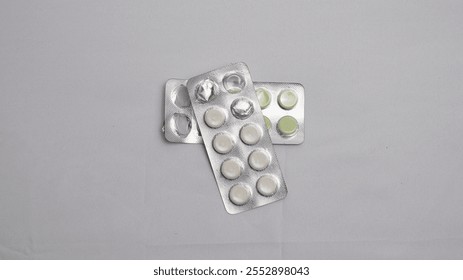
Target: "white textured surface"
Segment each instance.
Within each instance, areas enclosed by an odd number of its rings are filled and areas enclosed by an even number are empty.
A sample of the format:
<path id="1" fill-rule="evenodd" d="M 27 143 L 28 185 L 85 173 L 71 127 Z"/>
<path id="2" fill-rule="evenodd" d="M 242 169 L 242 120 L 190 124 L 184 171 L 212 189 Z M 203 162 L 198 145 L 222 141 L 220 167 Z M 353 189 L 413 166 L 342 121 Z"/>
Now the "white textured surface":
<path id="1" fill-rule="evenodd" d="M 463 151 L 462 147 L 463 131 L 463 2 L 459 1 L 200 1 L 44 1 L 2 1 L 0 9 L 0 258 L 311 258 L 463 258 Z M 247 61 L 254 80 L 301 82 L 306 88 L 306 141 L 303 145 L 275 147 L 289 190 L 289 196 L 283 201 L 238 215 L 225 213 L 204 149 L 199 145 L 170 144 L 160 134 L 165 81 L 173 77 L 190 77 L 235 61 Z"/>

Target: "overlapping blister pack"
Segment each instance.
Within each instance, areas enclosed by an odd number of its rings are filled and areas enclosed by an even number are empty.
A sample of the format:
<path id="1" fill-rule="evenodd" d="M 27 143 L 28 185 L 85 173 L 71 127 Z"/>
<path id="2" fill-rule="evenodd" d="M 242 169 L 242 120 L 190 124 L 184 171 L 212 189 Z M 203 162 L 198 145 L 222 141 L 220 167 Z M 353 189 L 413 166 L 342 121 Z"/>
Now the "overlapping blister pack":
<path id="1" fill-rule="evenodd" d="M 163 130 L 167 141 L 175 143 L 204 143 L 216 182 L 226 210 L 231 214 L 235 214 L 271 203 L 285 198 L 287 194 L 287 187 L 272 144 L 301 144 L 304 140 L 304 87 L 297 83 L 253 82 L 247 65 L 243 63 L 235 63 L 191 78 L 187 80 L 175 79 L 168 80 L 165 87 L 165 117 Z"/>

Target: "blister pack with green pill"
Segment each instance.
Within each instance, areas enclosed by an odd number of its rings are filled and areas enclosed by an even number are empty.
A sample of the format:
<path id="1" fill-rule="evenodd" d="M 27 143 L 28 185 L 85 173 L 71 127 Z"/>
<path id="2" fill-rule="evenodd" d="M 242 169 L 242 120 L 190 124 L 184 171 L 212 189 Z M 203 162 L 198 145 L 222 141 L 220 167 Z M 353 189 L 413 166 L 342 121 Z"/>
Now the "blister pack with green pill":
<path id="1" fill-rule="evenodd" d="M 267 83 L 254 82 L 255 90 L 263 115 L 266 124 L 271 138 L 274 144 L 301 144 L 304 140 L 304 88 L 301 84 L 295 83 L 277 83 L 273 82 Z"/>
<path id="2" fill-rule="evenodd" d="M 273 144 L 278 144 L 282 145 L 301 144 L 304 140 L 304 87 L 298 83 L 268 82 L 254 82 L 255 91 Z M 167 81 L 165 88 L 165 124 L 164 131 L 165 137 L 168 141 L 176 143 L 203 143 L 202 138 L 188 98 L 188 93 L 186 87 L 187 80 L 181 79 L 171 79 Z"/>
<path id="3" fill-rule="evenodd" d="M 304 88 L 300 83 L 253 82 L 246 64 L 236 63 L 187 79 L 169 79 L 165 86 L 165 110 L 163 132 L 167 141 L 175 143 L 204 143 L 215 179 L 226 210 L 231 215 L 256 208 L 285 198 L 287 194 L 287 187 L 272 144 L 289 145 L 301 144 L 304 140 Z"/>

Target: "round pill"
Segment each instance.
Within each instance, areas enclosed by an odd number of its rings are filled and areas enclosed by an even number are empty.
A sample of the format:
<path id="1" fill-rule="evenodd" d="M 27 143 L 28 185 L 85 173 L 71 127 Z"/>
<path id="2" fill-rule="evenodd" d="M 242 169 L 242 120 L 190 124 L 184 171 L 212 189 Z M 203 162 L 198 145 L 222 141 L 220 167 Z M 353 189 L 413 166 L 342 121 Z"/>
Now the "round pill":
<path id="1" fill-rule="evenodd" d="M 254 110 L 253 102 L 250 100 L 246 98 L 236 98 L 232 103 L 230 108 L 233 115 L 234 116 L 238 119 L 245 119 L 249 117 L 253 114 Z"/>
<path id="2" fill-rule="evenodd" d="M 277 191 L 278 185 L 278 181 L 274 176 L 270 175 L 262 175 L 258 180 L 256 184 L 256 187 L 259 193 L 264 196 L 272 196 Z"/>
<path id="3" fill-rule="evenodd" d="M 197 100 L 202 103 L 205 103 L 213 99 L 217 95 L 218 91 L 218 85 L 213 81 L 209 79 L 200 82 L 197 86 L 195 91 L 195 95 Z"/>
<path id="4" fill-rule="evenodd" d="M 230 180 L 233 180 L 237 178 L 241 175 L 242 170 L 242 166 L 241 162 L 237 159 L 232 158 L 224 161 L 221 166 L 221 172 L 224 177 Z"/>
<path id="5" fill-rule="evenodd" d="M 278 131 L 282 136 L 287 137 L 293 136 L 297 131 L 299 127 L 297 121 L 294 117 L 290 116 L 284 116 L 278 120 L 277 127 Z"/>
<path id="6" fill-rule="evenodd" d="M 256 94 L 258 98 L 259 104 L 262 110 L 268 107 L 271 101 L 271 96 L 269 92 L 264 88 L 259 88 L 256 90 Z"/>
<path id="7" fill-rule="evenodd" d="M 223 125 L 225 121 L 226 117 L 224 111 L 218 108 L 210 108 L 205 112 L 204 116 L 204 120 L 207 125 L 212 128 L 217 128 Z"/>
<path id="8" fill-rule="evenodd" d="M 250 189 L 246 186 L 239 184 L 232 186 L 229 192 L 229 198 L 232 203 L 239 206 L 243 205 L 249 202 L 249 201 L 251 197 L 251 193 Z"/>
<path id="9" fill-rule="evenodd" d="M 271 125 L 272 127 L 270 119 L 264 115 L 264 118 L 265 124 L 267 128 L 267 129 L 271 129 Z"/>
<path id="10" fill-rule="evenodd" d="M 259 127 L 254 124 L 246 124 L 241 128 L 240 133 L 240 138 L 245 144 L 252 145 L 256 144 L 261 139 L 262 135 L 262 133 Z"/>
<path id="11" fill-rule="evenodd" d="M 223 83 L 226 90 L 230 93 L 239 93 L 244 88 L 245 84 L 245 80 L 240 75 L 236 74 L 232 74 L 227 76 L 223 79 Z"/>
<path id="12" fill-rule="evenodd" d="M 268 153 L 266 151 L 262 150 L 254 150 L 250 155 L 248 159 L 248 162 L 252 169 L 259 171 L 263 170 L 268 167 L 268 166 L 270 162 L 270 157 Z"/>
<path id="13" fill-rule="evenodd" d="M 282 109 L 289 110 L 293 108 L 294 108 L 298 101 L 298 98 L 295 92 L 291 90 L 284 90 L 279 94 L 278 99 L 278 103 Z"/>
<path id="14" fill-rule="evenodd" d="M 231 151 L 234 146 L 234 142 L 232 136 L 226 133 L 218 133 L 214 138 L 212 143 L 215 151 L 221 154 L 225 154 Z"/>

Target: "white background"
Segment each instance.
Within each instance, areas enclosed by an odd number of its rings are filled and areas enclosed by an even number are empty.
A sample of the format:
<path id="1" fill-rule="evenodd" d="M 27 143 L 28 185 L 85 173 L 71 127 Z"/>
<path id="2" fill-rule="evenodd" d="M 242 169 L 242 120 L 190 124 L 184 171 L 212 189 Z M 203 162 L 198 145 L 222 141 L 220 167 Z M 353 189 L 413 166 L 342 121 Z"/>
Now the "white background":
<path id="1" fill-rule="evenodd" d="M 60 280 L 64 277 L 70 280 L 93 279 L 175 279 L 258 279 L 312 279 L 317 280 L 348 279 L 369 280 L 373 278 L 379 280 L 402 279 L 414 279 L 433 280 L 437 278 L 449 280 L 460 280 L 462 276 L 461 265 L 463 261 L 419 260 L 410 260 L 406 261 L 388 260 L 375 261 L 363 260 L 338 261 L 334 260 L 297 261 L 293 260 L 235 260 L 231 261 L 221 260 L 161 260 L 157 261 L 141 260 L 51 260 L 45 260 L 11 261 L 0 261 L 4 266 L 0 271 L 0 275 L 12 280 L 21 279 L 34 279 L 46 275 L 47 279 L 54 280 Z M 167 276 L 154 276 L 154 269 L 197 269 L 208 270 L 209 267 L 213 268 L 217 274 L 217 269 L 236 269 L 238 273 L 236 276 L 231 275 L 225 276 L 172 276 L 169 271 Z M 256 267 L 256 272 L 262 267 L 263 273 L 267 271 L 266 267 L 309 267 L 309 275 L 256 275 L 247 276 L 248 267 Z"/>
<path id="2" fill-rule="evenodd" d="M 1 1 L 0 6 L 0 259 L 68 259 L 261 258 L 299 258 L 346 259 L 367 258 L 418 259 L 463 258 L 463 149 L 463 1 L 117 1 L 45 1 Z M 283 201 L 238 215 L 225 213 L 203 146 L 166 143 L 160 130 L 163 119 L 164 83 L 170 78 L 188 78 L 239 60 L 246 62 L 255 81 L 300 81 L 306 88 L 306 142 L 297 146 L 277 146 L 276 150 L 289 190 L 288 197 Z"/>

